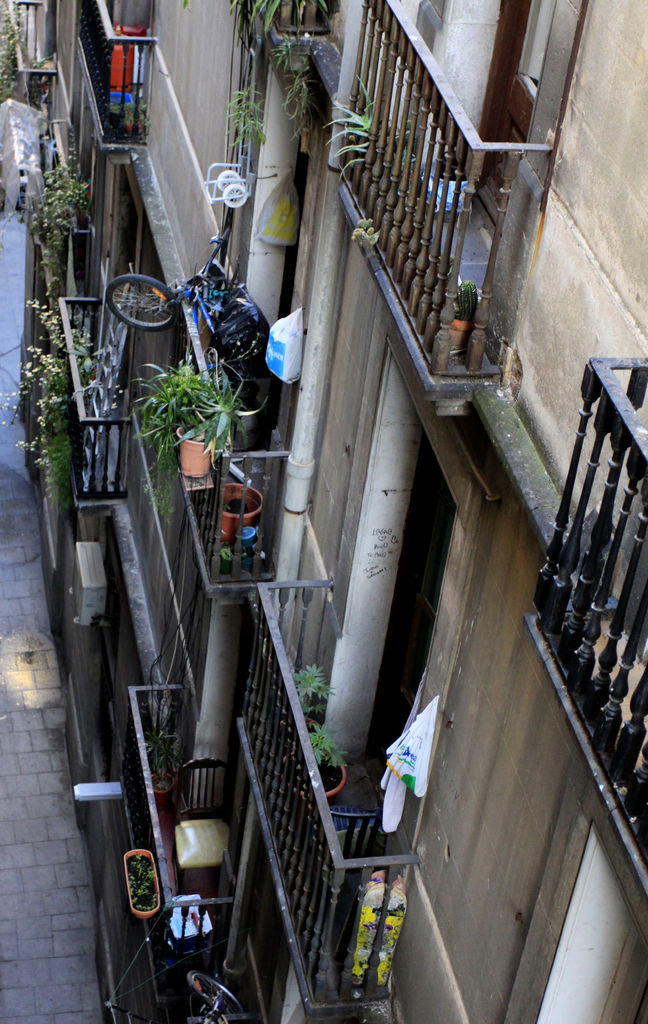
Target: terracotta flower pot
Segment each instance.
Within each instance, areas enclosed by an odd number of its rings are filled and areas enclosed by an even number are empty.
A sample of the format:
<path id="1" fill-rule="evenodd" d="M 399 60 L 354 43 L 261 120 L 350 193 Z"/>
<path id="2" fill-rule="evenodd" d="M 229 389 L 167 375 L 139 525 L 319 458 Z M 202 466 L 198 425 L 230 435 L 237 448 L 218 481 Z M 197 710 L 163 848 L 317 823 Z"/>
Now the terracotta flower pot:
<path id="1" fill-rule="evenodd" d="M 469 338 L 474 326 L 474 322 L 455 319 L 450 326 L 451 349 L 450 354 L 454 356 L 463 354 L 466 350 Z"/>
<path id="2" fill-rule="evenodd" d="M 160 894 L 159 885 L 155 863 L 152 853 L 148 850 L 144 849 L 134 849 L 124 853 L 123 860 L 127 891 L 131 913 L 136 917 L 140 919 L 147 919 L 152 917 L 160 910 Z M 130 888 L 129 879 L 129 861 L 138 856 L 140 856 L 149 861 L 153 871 L 153 878 L 155 893 L 155 905 L 153 909 L 146 911 L 137 909 L 133 904 Z"/>
<path id="3" fill-rule="evenodd" d="M 243 490 L 242 484 L 234 483 L 227 483 L 224 490 L 224 507 L 222 515 L 221 542 L 225 544 L 232 544 L 235 540 L 240 518 L 240 506 Z M 263 500 L 261 493 L 248 485 L 246 490 L 245 505 L 245 511 L 243 517 L 243 526 L 253 526 L 258 522 L 261 512 Z M 239 501 L 239 509 L 232 512 L 225 511 L 226 505 Z"/>
<path id="4" fill-rule="evenodd" d="M 205 451 L 204 440 L 181 440 L 179 445 L 181 470 L 184 475 L 190 477 L 204 477 L 209 473 L 211 462 L 211 456 L 209 451 Z M 179 438 L 182 438 L 182 427 L 177 431 Z"/>
<path id="5" fill-rule="evenodd" d="M 331 789 L 324 791 L 328 802 L 330 805 L 338 794 L 339 794 L 346 784 L 347 778 L 347 774 L 346 767 L 342 765 L 339 769 L 341 776 L 339 783 Z"/>
<path id="6" fill-rule="evenodd" d="M 153 779 L 153 789 L 156 806 L 159 810 L 168 809 L 172 804 L 177 777 L 168 775 L 158 779 L 157 777 Z"/>

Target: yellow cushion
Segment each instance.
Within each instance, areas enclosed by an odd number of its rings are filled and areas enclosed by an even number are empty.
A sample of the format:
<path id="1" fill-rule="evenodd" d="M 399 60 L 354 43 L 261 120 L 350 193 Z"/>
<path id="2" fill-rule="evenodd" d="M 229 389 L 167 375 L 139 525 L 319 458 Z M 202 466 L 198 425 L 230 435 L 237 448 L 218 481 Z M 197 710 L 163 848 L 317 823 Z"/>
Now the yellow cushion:
<path id="1" fill-rule="evenodd" d="M 180 822 L 175 829 L 176 857 L 179 869 L 212 867 L 221 866 L 223 853 L 227 846 L 229 835 L 229 826 L 223 821 L 219 819 L 198 819 Z"/>

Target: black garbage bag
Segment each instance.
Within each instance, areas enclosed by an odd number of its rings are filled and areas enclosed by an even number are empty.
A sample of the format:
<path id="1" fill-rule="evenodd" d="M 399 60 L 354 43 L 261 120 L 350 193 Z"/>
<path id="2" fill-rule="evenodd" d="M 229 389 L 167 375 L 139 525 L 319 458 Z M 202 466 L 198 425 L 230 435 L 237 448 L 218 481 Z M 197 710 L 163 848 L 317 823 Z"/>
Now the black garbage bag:
<path id="1" fill-rule="evenodd" d="M 265 361 L 265 353 L 269 336 L 269 324 L 259 308 L 251 299 L 244 283 L 236 283 L 231 287 L 229 298 L 215 326 L 212 342 L 222 363 L 241 379 L 267 378 L 270 374 Z"/>

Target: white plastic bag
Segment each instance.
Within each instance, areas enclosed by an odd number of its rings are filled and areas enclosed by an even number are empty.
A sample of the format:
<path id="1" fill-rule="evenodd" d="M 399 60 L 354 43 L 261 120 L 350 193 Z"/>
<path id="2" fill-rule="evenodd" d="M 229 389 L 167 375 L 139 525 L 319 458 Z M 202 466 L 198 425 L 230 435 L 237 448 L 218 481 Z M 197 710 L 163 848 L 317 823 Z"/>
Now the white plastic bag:
<path id="1" fill-rule="evenodd" d="M 301 367 L 303 336 L 303 312 L 301 306 L 288 316 L 277 321 L 272 325 L 266 350 L 266 362 L 270 371 L 286 383 L 292 383 L 299 378 Z"/>
<path id="2" fill-rule="evenodd" d="M 387 767 L 418 797 L 422 797 L 426 792 L 438 699 L 437 695 L 416 718 L 413 724 L 387 750 Z"/>

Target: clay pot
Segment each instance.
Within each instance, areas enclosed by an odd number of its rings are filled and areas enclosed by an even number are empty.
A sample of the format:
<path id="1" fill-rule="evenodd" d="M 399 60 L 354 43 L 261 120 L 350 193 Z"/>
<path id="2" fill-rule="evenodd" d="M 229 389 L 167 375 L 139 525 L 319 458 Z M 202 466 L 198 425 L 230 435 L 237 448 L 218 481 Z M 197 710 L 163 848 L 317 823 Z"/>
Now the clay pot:
<path id="1" fill-rule="evenodd" d="M 209 451 L 205 451 L 203 440 L 195 440 L 181 440 L 179 445 L 181 472 L 188 477 L 205 477 L 209 472 L 211 464 L 211 455 Z M 182 428 L 179 428 L 178 435 L 182 439 Z"/>
<path id="2" fill-rule="evenodd" d="M 242 484 L 234 483 L 229 483 L 225 485 L 223 502 L 224 506 L 222 515 L 221 534 L 221 542 L 225 544 L 232 544 L 235 540 L 240 518 L 240 511 L 228 512 L 224 508 L 229 504 L 238 501 L 240 506 L 243 490 Z M 261 493 L 248 485 L 246 490 L 245 505 L 245 511 L 243 517 L 243 526 L 253 526 L 259 521 L 263 500 Z"/>
<path id="3" fill-rule="evenodd" d="M 153 790 L 156 806 L 160 810 L 168 809 L 172 805 L 177 778 L 175 776 L 167 775 L 158 779 L 157 777 L 153 779 Z"/>
<path id="4" fill-rule="evenodd" d="M 450 330 L 451 346 L 450 355 L 453 356 L 464 354 L 466 350 L 469 338 L 472 332 L 474 325 L 474 321 L 466 321 L 455 319 L 450 326 Z"/>
<path id="5" fill-rule="evenodd" d="M 340 766 L 338 770 L 340 771 L 341 775 L 340 782 L 334 788 L 324 791 L 328 802 L 330 805 L 338 794 L 339 794 L 346 784 L 347 778 L 346 766 Z"/>
<path id="6" fill-rule="evenodd" d="M 149 850 L 141 849 L 134 849 L 124 853 L 123 860 L 127 891 L 131 913 L 136 917 L 140 919 L 147 919 L 152 917 L 159 911 L 160 905 L 160 893 L 155 862 L 152 854 Z M 153 870 L 153 875 L 156 897 L 156 905 L 152 910 L 144 911 L 136 909 L 133 904 L 130 892 L 128 865 L 130 859 L 140 855 L 149 861 Z"/>

